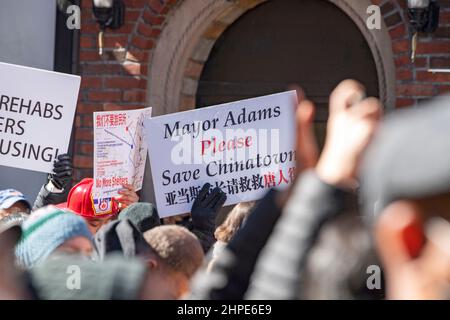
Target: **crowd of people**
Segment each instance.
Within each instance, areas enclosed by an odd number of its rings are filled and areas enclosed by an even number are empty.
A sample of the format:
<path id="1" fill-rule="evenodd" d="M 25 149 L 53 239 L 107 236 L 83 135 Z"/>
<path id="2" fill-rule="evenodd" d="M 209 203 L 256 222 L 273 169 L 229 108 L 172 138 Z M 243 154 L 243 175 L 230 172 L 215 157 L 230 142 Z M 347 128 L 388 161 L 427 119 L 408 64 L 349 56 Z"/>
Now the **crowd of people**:
<path id="1" fill-rule="evenodd" d="M 271 190 L 257 202 L 237 204 L 219 226 L 218 216 L 226 200 L 226 193 L 205 183 L 195 200 L 189 216 L 160 219 L 154 204 L 141 202 L 132 185 L 124 185 L 109 214 L 97 215 L 92 202 L 93 179 L 85 179 L 71 187 L 72 161 L 68 155 L 60 155 L 33 204 L 19 191 L 11 189 L 0 191 L 0 299 L 301 299 L 450 299 L 450 125 L 450 97 L 439 97 L 418 107 L 383 114 L 384 108 L 378 99 L 367 97 L 363 85 L 353 80 L 345 80 L 330 95 L 326 142 L 320 153 L 314 135 L 314 104 L 305 98 L 300 101 L 296 114 L 296 179 L 287 190 Z"/>

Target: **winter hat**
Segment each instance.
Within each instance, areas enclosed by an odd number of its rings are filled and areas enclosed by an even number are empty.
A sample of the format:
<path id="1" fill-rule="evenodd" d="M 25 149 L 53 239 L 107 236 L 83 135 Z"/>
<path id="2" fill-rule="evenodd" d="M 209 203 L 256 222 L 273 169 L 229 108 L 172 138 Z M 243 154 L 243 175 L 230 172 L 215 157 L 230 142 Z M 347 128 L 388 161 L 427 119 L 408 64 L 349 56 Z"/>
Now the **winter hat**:
<path id="1" fill-rule="evenodd" d="M 23 223 L 22 228 L 23 232 L 22 237 L 16 249 L 16 254 L 19 264 L 26 268 L 30 268 L 34 266 L 38 263 L 46 259 L 55 249 L 68 240 L 79 236 L 92 240 L 92 237 L 84 219 L 70 212 L 61 210 L 54 206 L 47 206 L 32 213 L 28 219 Z"/>
<path id="2" fill-rule="evenodd" d="M 119 220 L 127 219 L 131 221 L 136 227 L 142 233 L 152 228 L 160 225 L 160 219 L 154 205 L 150 203 L 137 202 L 133 204 L 121 211 L 119 215 Z"/>
<path id="3" fill-rule="evenodd" d="M 147 267 L 142 261 L 133 259 L 125 259 L 120 255 L 116 255 L 108 256 L 105 261 L 100 262 L 96 262 L 79 257 L 68 255 L 59 255 L 57 258 L 45 261 L 41 264 L 30 270 L 31 286 L 37 297 L 42 300 L 119 300 L 138 299 L 142 287 L 145 282 L 147 271 Z"/>
<path id="4" fill-rule="evenodd" d="M 5 190 L 0 190 L 0 209 L 8 209 L 16 203 L 20 201 L 24 203 L 31 210 L 31 206 L 29 202 L 25 196 L 20 192 L 16 190 L 12 189 L 7 189 Z"/>
<path id="5" fill-rule="evenodd" d="M 131 223 L 128 219 L 110 221 L 109 223 L 101 227 L 94 237 L 95 252 L 93 258 L 100 261 L 104 260 L 107 255 L 114 252 L 123 254 L 124 257 L 131 258 L 141 254 L 145 254 L 151 249 L 145 240 L 142 234 L 135 225 Z"/>

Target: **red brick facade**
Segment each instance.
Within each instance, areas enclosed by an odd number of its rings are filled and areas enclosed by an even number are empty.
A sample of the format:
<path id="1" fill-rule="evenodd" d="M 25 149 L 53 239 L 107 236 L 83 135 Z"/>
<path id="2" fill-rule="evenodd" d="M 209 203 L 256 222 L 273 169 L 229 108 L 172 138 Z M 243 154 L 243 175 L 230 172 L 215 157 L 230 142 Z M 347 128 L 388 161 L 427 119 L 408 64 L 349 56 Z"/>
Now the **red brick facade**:
<path id="1" fill-rule="evenodd" d="M 93 134 L 92 127 L 92 112 L 96 111 L 139 108 L 146 106 L 147 96 L 147 81 L 152 59 L 152 53 L 172 11 L 184 0 L 125 0 L 126 8 L 125 25 L 116 31 L 108 30 L 104 37 L 105 53 L 103 57 L 98 56 L 97 41 L 98 27 L 92 17 L 91 0 L 82 0 L 82 23 L 80 43 L 80 74 L 82 78 L 82 84 L 76 116 L 74 162 L 76 169 L 75 180 L 92 175 Z M 396 107 L 402 107 L 411 105 L 422 99 L 450 91 L 450 73 L 429 73 L 428 68 L 450 68 L 450 0 L 439 0 L 442 8 L 440 27 L 434 35 L 420 37 L 415 64 L 410 63 L 410 43 L 409 28 L 405 9 L 407 0 L 371 0 L 375 4 L 380 5 L 383 16 L 391 37 L 396 69 Z M 186 67 L 185 76 L 197 80 L 200 76 L 203 64 L 190 59 Z M 205 37 L 217 39 L 226 27 L 222 25 L 214 25 L 206 32 Z M 192 108 L 195 101 L 192 96 L 183 96 L 180 102 Z M 238 0 L 246 5 L 257 1 L 247 0 Z"/>

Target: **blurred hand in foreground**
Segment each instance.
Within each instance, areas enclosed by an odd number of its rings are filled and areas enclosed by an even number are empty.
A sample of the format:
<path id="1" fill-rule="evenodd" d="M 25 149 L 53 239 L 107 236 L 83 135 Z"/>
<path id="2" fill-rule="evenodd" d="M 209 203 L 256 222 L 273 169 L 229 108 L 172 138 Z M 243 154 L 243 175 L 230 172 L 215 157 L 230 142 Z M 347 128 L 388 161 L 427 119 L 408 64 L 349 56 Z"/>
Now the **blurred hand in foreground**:
<path id="1" fill-rule="evenodd" d="M 327 135 L 325 145 L 316 168 L 317 173 L 322 180 L 328 184 L 340 186 L 346 188 L 354 188 L 358 186 L 357 177 L 357 173 L 361 158 L 376 131 L 382 115 L 382 107 L 378 99 L 374 98 L 366 98 L 365 89 L 361 84 L 353 80 L 345 80 L 333 91 L 330 97 L 329 108 L 329 118 L 327 126 Z"/>

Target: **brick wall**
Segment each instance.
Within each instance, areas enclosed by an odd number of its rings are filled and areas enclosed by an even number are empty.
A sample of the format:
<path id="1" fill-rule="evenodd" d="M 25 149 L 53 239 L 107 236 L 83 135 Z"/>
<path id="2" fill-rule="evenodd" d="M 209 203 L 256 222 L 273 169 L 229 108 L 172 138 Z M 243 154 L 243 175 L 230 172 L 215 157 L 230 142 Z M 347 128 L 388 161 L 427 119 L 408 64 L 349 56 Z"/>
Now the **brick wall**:
<path id="1" fill-rule="evenodd" d="M 427 69 L 434 68 L 450 68 L 450 0 L 438 0 L 441 6 L 440 25 L 439 29 L 433 34 L 429 35 L 419 35 L 416 60 L 412 64 L 410 59 L 411 53 L 411 35 L 408 25 L 408 19 L 406 9 L 406 0 L 391 1 L 387 0 L 372 0 L 373 3 L 380 5 L 383 16 L 391 37 L 395 60 L 397 85 L 396 91 L 397 95 L 396 107 L 405 107 L 413 105 L 422 100 L 450 91 L 450 74 L 446 73 L 429 73 Z"/>
<path id="2" fill-rule="evenodd" d="M 139 108 L 145 106 L 148 69 L 151 67 L 152 52 L 172 10 L 176 10 L 177 5 L 183 0 L 124 0 L 126 6 L 125 25 L 116 31 L 108 30 L 104 37 L 105 51 L 103 57 L 98 56 L 97 41 L 98 27 L 92 17 L 91 0 L 82 0 L 82 23 L 80 43 L 80 74 L 82 78 L 82 84 L 76 116 L 74 165 L 76 169 L 74 178 L 77 181 L 84 177 L 92 177 L 92 157 L 93 151 L 92 112 L 96 111 Z M 430 68 L 450 68 L 450 0 L 440 0 L 442 8 L 440 29 L 431 36 L 422 35 L 419 40 L 417 59 L 413 65 L 410 61 L 410 38 L 405 8 L 407 0 L 372 0 L 375 4 L 380 5 L 384 19 L 390 33 L 395 58 L 397 85 L 397 107 L 405 107 L 427 98 L 450 90 L 450 74 L 434 74 L 426 72 Z M 188 65 L 187 75 L 199 78 L 202 65 Z"/>

